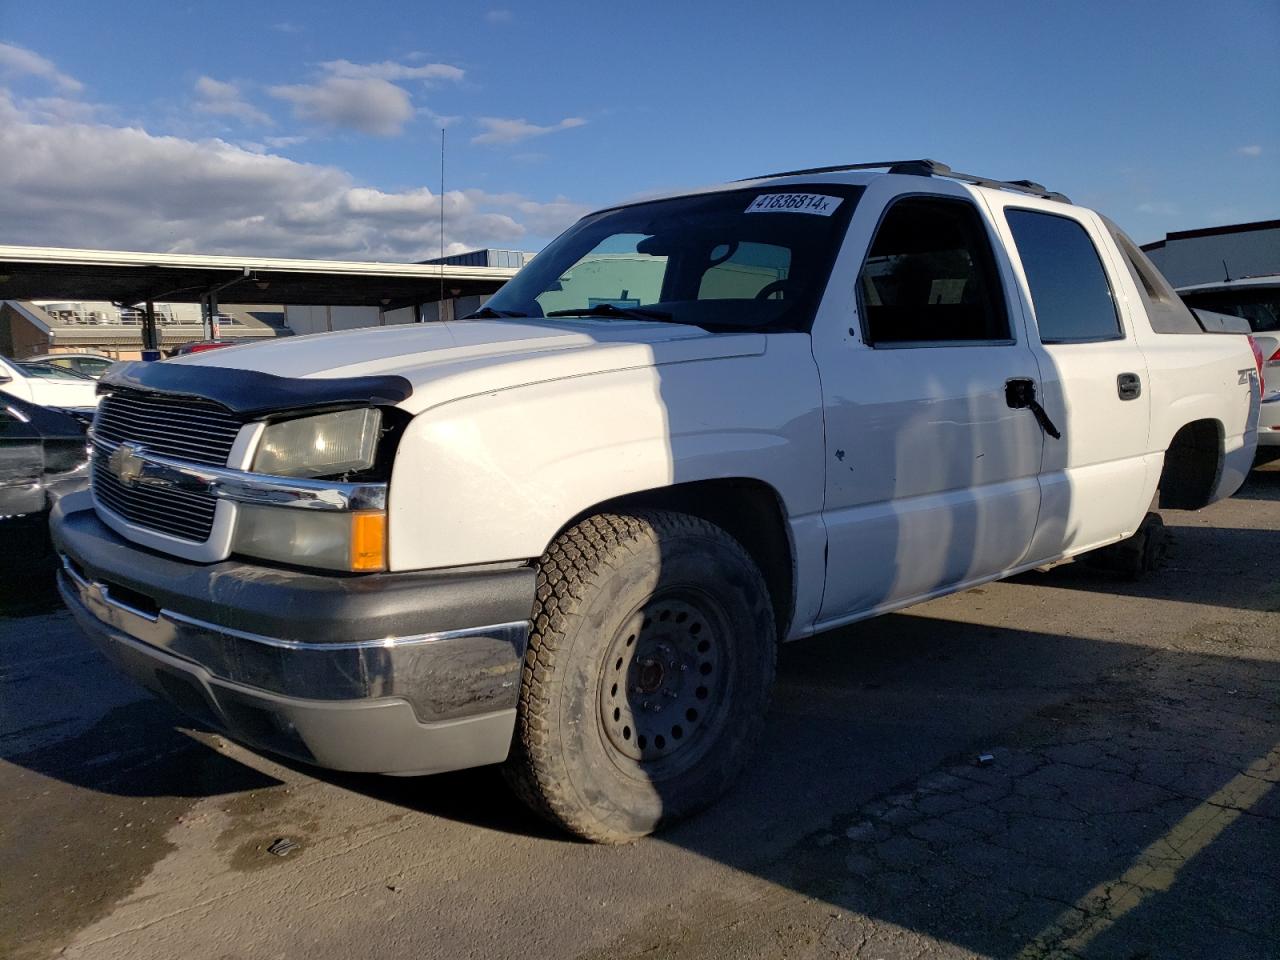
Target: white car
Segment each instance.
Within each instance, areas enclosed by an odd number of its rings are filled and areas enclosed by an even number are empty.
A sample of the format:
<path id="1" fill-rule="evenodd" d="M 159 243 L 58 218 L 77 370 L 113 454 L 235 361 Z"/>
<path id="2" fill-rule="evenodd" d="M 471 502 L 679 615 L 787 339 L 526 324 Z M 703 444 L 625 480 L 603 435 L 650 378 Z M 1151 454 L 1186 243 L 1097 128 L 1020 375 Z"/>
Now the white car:
<path id="1" fill-rule="evenodd" d="M 1189 305 L 1240 318 L 1247 321 L 1263 358 L 1263 394 L 1258 427 L 1259 452 L 1269 457 L 1280 455 L 1280 274 L 1195 285 L 1181 288 L 1177 291 Z"/>
<path id="2" fill-rule="evenodd" d="M 65 600 L 87 633 L 138 681 L 249 744 L 330 768 L 413 775 L 503 761 L 518 794 L 559 825 L 593 841 L 627 841 L 713 802 L 747 763 L 766 716 L 778 644 L 1143 535 L 1150 503 L 1197 509 L 1235 492 L 1254 458 L 1258 371 L 1245 337 L 1189 335 L 1196 322 L 1138 249 L 1104 218 L 1032 183 L 1000 183 L 917 162 L 790 172 L 588 214 L 536 257 L 470 320 L 324 334 L 111 369 L 95 423 L 92 492 L 61 499 L 51 518 Z"/>
<path id="3" fill-rule="evenodd" d="M 0 391 L 44 407 L 77 410 L 91 410 L 97 406 L 98 401 L 96 381 L 76 373 L 46 364 L 25 364 L 0 357 Z"/>

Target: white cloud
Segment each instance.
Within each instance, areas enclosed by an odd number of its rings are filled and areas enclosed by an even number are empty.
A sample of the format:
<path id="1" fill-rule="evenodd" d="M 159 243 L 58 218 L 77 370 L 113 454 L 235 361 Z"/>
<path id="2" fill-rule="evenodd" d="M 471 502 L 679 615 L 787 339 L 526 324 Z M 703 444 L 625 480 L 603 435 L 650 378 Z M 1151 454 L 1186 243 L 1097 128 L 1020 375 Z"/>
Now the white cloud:
<path id="1" fill-rule="evenodd" d="M 275 149 L 280 149 L 301 144 L 307 141 L 307 136 L 276 136 L 263 138 L 265 146 Z"/>
<path id="2" fill-rule="evenodd" d="M 567 117 L 553 125 L 538 125 L 521 118 L 515 119 L 488 117 L 479 117 L 478 122 L 486 131 L 472 138 L 473 144 L 501 144 L 514 143 L 555 132 L 585 125 L 587 121 L 580 117 Z"/>
<path id="3" fill-rule="evenodd" d="M 410 261 L 438 255 L 441 197 L 425 187 L 389 192 L 358 184 L 348 172 L 337 167 L 297 162 L 277 155 L 247 149 L 216 139 L 199 141 L 169 136 L 155 136 L 141 129 L 82 123 L 45 124 L 0 95 L 0 184 L 0 218 L 9 233 L 29 244 L 165 251 Z M 478 190 L 450 190 L 444 198 L 447 249 L 453 252 L 489 245 L 533 246 L 567 226 L 586 210 L 563 197 L 545 204 L 517 194 L 496 194 Z"/>
<path id="4" fill-rule="evenodd" d="M 485 17 L 486 21 L 492 24 L 505 24 L 511 22 L 513 18 L 512 10 L 506 9 L 493 9 L 486 12 Z"/>
<path id="5" fill-rule="evenodd" d="M 411 96 L 405 89 L 392 81 L 419 80 L 425 83 L 438 80 L 461 81 L 465 72 L 455 66 L 439 63 L 429 63 L 416 66 L 390 61 L 362 65 L 343 59 L 320 64 L 325 74 L 317 83 L 274 86 L 267 91 L 273 96 L 291 103 L 295 118 L 308 122 L 382 136 L 397 136 L 415 113 Z"/>
<path id="6" fill-rule="evenodd" d="M 53 62 L 42 56 L 17 45 L 0 42 L 0 75 L 17 76 L 33 76 L 46 80 L 65 93 L 80 93 L 83 89 L 83 84 L 69 75 L 60 71 Z"/>
<path id="7" fill-rule="evenodd" d="M 409 94 L 401 87 L 381 79 L 331 76 L 314 85 L 294 85 L 276 86 L 269 89 L 270 95 L 292 103 L 294 116 L 300 120 L 382 136 L 393 136 L 401 133 L 406 122 L 412 118 L 414 111 Z"/>
<path id="8" fill-rule="evenodd" d="M 440 63 L 429 63 L 418 66 L 413 66 L 392 61 L 384 61 L 379 63 L 357 64 L 344 59 L 321 63 L 321 67 L 327 72 L 335 76 L 358 78 L 375 78 L 389 81 L 419 79 L 426 81 L 433 80 L 443 80 L 460 81 L 466 74 L 462 69 L 452 65 Z"/>
<path id="9" fill-rule="evenodd" d="M 1138 212 L 1146 214 L 1165 216 L 1175 216 L 1179 214 L 1180 209 L 1176 202 L 1157 200 L 1144 202 L 1140 204 L 1136 208 Z"/>
<path id="10" fill-rule="evenodd" d="M 207 76 L 200 76 L 195 83 L 197 98 L 195 109 L 201 112 L 221 116 L 228 116 L 249 124 L 271 125 L 273 121 L 267 114 L 245 101 L 238 86 L 232 83 L 219 81 Z"/>
<path id="11" fill-rule="evenodd" d="M 1248 145 L 1239 147 L 1237 153 L 1242 156 L 1251 157 L 1260 157 L 1263 153 L 1263 149 L 1261 145 Z"/>
<path id="12" fill-rule="evenodd" d="M 427 107 L 419 107 L 418 112 L 427 117 L 440 129 L 444 129 L 455 125 L 464 118 L 458 115 L 446 115 L 440 114 Z"/>
<path id="13" fill-rule="evenodd" d="M 56 123 L 77 122 L 88 122 L 97 118 L 104 109 L 101 105 L 74 99 L 59 97 L 39 97 L 24 102 L 24 108 L 42 122 Z"/>

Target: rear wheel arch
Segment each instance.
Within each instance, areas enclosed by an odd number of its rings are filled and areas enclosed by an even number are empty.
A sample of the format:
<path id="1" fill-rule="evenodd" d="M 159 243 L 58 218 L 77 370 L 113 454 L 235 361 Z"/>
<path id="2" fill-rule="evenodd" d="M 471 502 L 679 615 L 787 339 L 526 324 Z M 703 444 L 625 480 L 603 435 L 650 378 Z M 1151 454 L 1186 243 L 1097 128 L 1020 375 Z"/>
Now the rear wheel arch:
<path id="1" fill-rule="evenodd" d="M 1225 431 L 1222 422 L 1208 417 L 1185 424 L 1172 437 L 1164 455 L 1164 462 L 1159 484 L 1159 507 L 1194 510 L 1201 508 L 1211 503 L 1223 469 L 1223 444 Z"/>

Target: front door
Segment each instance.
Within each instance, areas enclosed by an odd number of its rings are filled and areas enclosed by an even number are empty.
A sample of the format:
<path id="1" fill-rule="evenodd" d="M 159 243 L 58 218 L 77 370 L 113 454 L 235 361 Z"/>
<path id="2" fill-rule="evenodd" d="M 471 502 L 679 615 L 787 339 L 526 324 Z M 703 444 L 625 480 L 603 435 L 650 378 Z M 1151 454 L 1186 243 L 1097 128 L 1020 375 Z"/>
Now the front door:
<path id="1" fill-rule="evenodd" d="M 1032 410 L 1017 404 L 1009 380 L 1036 383 L 1039 370 L 1020 323 L 1012 320 L 1008 305 L 1017 295 L 1006 259 L 995 254 L 988 217 L 960 186 L 939 182 L 939 193 L 899 195 L 901 180 L 887 176 L 868 188 L 851 225 L 849 243 L 870 250 L 857 272 L 855 301 L 845 324 L 848 337 L 831 338 L 832 321 L 824 300 L 825 337 L 815 326 L 815 352 L 822 377 L 827 429 L 826 521 L 829 548 L 826 587 L 819 625 L 830 625 L 945 591 L 957 585 L 998 574 L 1018 565 L 1028 550 L 1036 524 L 1040 496 L 1038 478 L 1045 436 Z"/>

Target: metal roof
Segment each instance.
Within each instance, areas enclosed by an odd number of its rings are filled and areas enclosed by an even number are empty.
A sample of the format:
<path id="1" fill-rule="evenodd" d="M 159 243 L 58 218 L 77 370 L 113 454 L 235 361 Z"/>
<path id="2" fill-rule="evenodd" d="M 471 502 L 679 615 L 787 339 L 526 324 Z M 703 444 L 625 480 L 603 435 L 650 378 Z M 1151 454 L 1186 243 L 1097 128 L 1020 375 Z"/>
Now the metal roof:
<path id="1" fill-rule="evenodd" d="M 218 293 L 221 300 L 264 304 L 380 306 L 389 309 L 440 300 L 442 278 L 445 297 L 491 294 L 516 273 L 514 268 L 474 266 L 195 255 L 0 245 L 0 300 L 98 300 L 133 305 L 148 299 L 167 302 L 198 302 L 203 294 L 232 282 Z"/>

